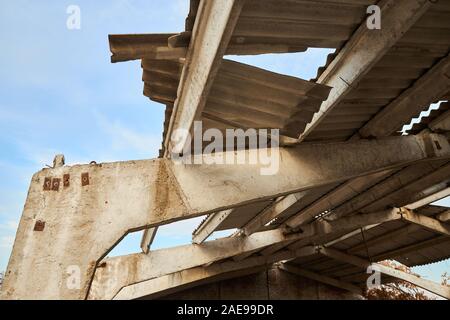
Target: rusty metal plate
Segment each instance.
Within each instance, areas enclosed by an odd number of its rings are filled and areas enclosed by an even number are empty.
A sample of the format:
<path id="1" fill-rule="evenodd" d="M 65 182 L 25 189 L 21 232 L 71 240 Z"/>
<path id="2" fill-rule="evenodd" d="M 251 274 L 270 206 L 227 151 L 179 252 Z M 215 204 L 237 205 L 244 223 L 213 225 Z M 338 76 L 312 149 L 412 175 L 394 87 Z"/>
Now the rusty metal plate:
<path id="1" fill-rule="evenodd" d="M 50 191 L 52 187 L 52 179 L 48 177 L 47 176 L 44 180 L 43 190 L 46 191 Z"/>
<path id="2" fill-rule="evenodd" d="M 40 220 L 36 221 L 34 228 L 34 231 L 39 231 L 39 232 L 44 230 L 45 226 L 45 222 Z"/>
<path id="3" fill-rule="evenodd" d="M 82 186 L 85 186 L 89 185 L 89 173 L 82 173 L 81 178 L 81 182 Z"/>
<path id="4" fill-rule="evenodd" d="M 63 186 L 65 187 L 69 187 L 70 185 L 70 174 L 64 174 L 63 177 Z"/>
<path id="5" fill-rule="evenodd" d="M 61 179 L 59 178 L 56 178 L 52 179 L 52 190 L 55 191 L 59 191 L 60 183 Z"/>

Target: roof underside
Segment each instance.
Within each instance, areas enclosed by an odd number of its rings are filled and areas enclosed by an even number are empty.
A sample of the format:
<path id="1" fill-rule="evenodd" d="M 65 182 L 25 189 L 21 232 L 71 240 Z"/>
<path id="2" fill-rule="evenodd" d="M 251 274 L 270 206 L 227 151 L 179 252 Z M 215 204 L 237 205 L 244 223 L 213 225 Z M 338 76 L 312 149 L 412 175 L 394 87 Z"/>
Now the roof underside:
<path id="1" fill-rule="evenodd" d="M 331 88 L 316 82 L 365 20 L 367 6 L 373 4 L 374 0 L 314 1 L 247 0 L 241 12 L 227 49 L 227 54 L 250 54 L 300 52 L 312 47 L 337 49 L 328 58 L 327 64 L 318 70 L 318 79 L 309 81 L 287 76 L 228 60 L 223 61 L 213 84 L 202 115 L 204 129 L 213 128 L 278 128 L 283 136 L 298 138 L 329 95 Z M 320 141 L 346 141 L 357 136 L 358 132 L 377 115 L 387 111 L 392 103 L 450 53 L 450 0 L 441 0 L 430 8 L 372 68 L 333 109 L 302 143 Z M 354 180 L 310 190 L 274 220 L 262 227 L 258 231 L 277 228 L 289 218 L 321 203 L 327 203 L 328 215 L 344 216 L 378 211 L 393 207 L 402 207 L 450 187 L 450 161 L 438 161 L 420 163 Z M 152 100 L 166 105 L 166 117 L 163 138 L 168 134 L 169 126 L 183 68 L 183 56 L 188 48 L 200 0 L 191 0 L 190 12 L 187 18 L 185 31 L 178 34 L 148 35 L 125 35 L 109 36 L 114 61 L 142 59 L 144 94 Z M 396 221 L 378 225 L 329 246 L 371 261 L 394 259 L 408 266 L 415 266 L 437 262 L 450 257 L 450 238 L 419 227 L 413 228 L 406 222 Z M 366 282 L 365 270 L 323 256 L 317 255 L 297 259 L 291 262 L 305 269 L 360 285 Z M 238 207 L 216 227 L 215 231 L 246 227 L 247 223 L 279 199 Z M 419 134 L 437 122 L 450 119 L 449 103 L 440 103 L 438 108 L 409 130 L 408 134 Z M 390 135 L 398 135 L 403 126 L 409 123 L 434 102 L 447 100 L 450 93 L 437 98 L 432 96 L 420 111 L 413 107 L 399 115 L 405 121 Z M 432 217 L 449 209 L 427 204 L 416 211 L 421 214 Z M 280 249 L 292 249 L 312 244 L 301 241 Z M 171 47 L 168 52 L 155 52 L 154 47 Z M 345 188 L 354 192 L 338 193 Z"/>

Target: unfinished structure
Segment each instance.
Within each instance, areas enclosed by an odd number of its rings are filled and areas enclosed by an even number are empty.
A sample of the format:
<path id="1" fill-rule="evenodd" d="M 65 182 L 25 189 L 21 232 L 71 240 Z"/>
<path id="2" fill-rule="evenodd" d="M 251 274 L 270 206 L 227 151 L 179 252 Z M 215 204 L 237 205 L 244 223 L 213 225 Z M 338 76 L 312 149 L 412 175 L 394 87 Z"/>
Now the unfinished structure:
<path id="1" fill-rule="evenodd" d="M 1 293 L 3 299 L 123 299 L 158 298 L 177 293 L 180 297 L 197 296 L 182 290 L 261 272 L 269 272 L 279 289 L 287 275 L 341 289 L 336 297 L 355 297 L 365 289 L 369 264 L 379 270 L 385 283 L 402 279 L 448 299 L 450 288 L 380 264 L 383 260 L 394 259 L 408 266 L 418 266 L 450 258 L 450 209 L 430 204 L 450 195 L 450 107 L 450 0 L 192 0 L 185 31 L 175 34 L 113 35 L 109 38 L 113 62 L 141 59 L 143 72 L 144 95 L 167 106 L 160 159 L 70 166 L 56 163 L 54 168 L 46 168 L 33 176 Z M 275 175 L 261 175 L 262 164 L 176 164 L 172 156 L 189 143 L 189 134 L 173 139 L 174 132 L 194 132 L 194 121 L 202 121 L 204 131 L 213 127 L 223 132 L 228 128 L 280 129 L 279 166 Z M 224 59 L 225 55 L 301 52 L 311 47 L 336 48 L 314 80 L 307 81 Z M 150 250 L 159 225 L 203 215 L 208 215 L 193 234 L 193 244 L 161 250 Z M 128 233 L 145 229 L 141 253 L 111 258 L 104 257 Z M 370 29 L 366 23 L 368 6 L 374 4 L 381 8 L 381 29 Z M 404 134 L 399 131 L 433 103 L 439 103 L 439 107 Z M 286 288 L 270 298 L 320 298 L 324 296 L 293 294 Z M 230 237 L 206 242 L 213 231 L 239 229 Z M 248 156 L 260 150 L 248 147 L 231 151 L 236 156 Z"/>

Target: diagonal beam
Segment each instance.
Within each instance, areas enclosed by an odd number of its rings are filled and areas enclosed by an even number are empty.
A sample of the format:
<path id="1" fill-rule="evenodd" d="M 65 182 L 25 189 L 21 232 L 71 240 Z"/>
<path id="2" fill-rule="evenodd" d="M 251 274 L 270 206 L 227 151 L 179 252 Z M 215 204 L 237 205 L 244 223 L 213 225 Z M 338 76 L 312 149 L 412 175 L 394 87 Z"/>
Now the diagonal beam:
<path id="1" fill-rule="evenodd" d="M 257 268 L 266 268 L 267 266 L 279 261 L 291 259 L 303 256 L 308 256 L 315 249 L 309 248 L 305 250 L 287 251 L 278 253 L 270 257 L 254 257 L 242 262 L 227 261 L 219 263 L 206 267 L 197 267 L 180 271 L 124 287 L 120 290 L 114 298 L 116 300 L 126 300 L 135 299 L 143 297 L 154 299 L 195 286 L 213 281 L 227 277 L 232 273 L 231 277 L 240 276 L 242 271 Z M 99 299 L 103 297 L 91 297 Z"/>
<path id="2" fill-rule="evenodd" d="M 450 196 L 450 187 L 448 187 L 438 192 L 431 194 L 431 195 L 417 201 L 406 206 L 405 207 L 411 210 L 413 210 L 427 205 L 434 202 L 438 201 L 447 197 Z"/>
<path id="3" fill-rule="evenodd" d="M 282 270 L 293 274 L 311 279 L 329 285 L 342 289 L 349 291 L 358 295 L 363 295 L 363 290 L 356 286 L 346 282 L 316 273 L 284 263 L 278 267 Z"/>
<path id="4" fill-rule="evenodd" d="M 193 122 L 200 117 L 204 107 L 210 90 L 215 77 L 219 69 L 230 40 L 245 0 L 217 0 L 213 1 L 205 0 L 201 0 L 199 7 L 198 12 L 178 89 L 178 97 L 174 106 L 174 111 L 169 126 L 168 134 L 164 143 L 167 153 L 171 152 L 178 153 L 182 152 L 183 148 L 187 141 L 188 136 L 184 134 L 176 142 L 174 146 L 171 141 L 173 132 L 191 133 L 193 126 Z"/>
<path id="5" fill-rule="evenodd" d="M 168 39 L 175 34 L 131 34 L 127 35 L 109 35 L 109 40 L 110 50 L 112 54 L 111 59 L 112 63 L 146 58 L 151 59 L 177 60 L 186 56 L 186 48 L 172 48 L 168 47 Z"/>
<path id="6" fill-rule="evenodd" d="M 261 249 L 270 245 L 330 234 L 335 234 L 356 229 L 367 225 L 400 219 L 399 209 L 392 209 L 380 212 L 343 218 L 337 221 L 329 222 L 321 221 L 304 227 L 300 233 L 292 233 L 288 234 L 282 229 L 260 232 L 244 238 L 236 237 L 227 238 L 206 242 L 200 245 L 190 245 L 153 251 L 148 254 L 137 254 L 106 259 L 102 267 L 97 269 L 89 297 L 99 297 L 110 299 L 123 287 L 172 273 L 199 266 L 210 265 L 215 262 L 235 256 L 253 252 Z M 310 255 L 315 254 L 315 248 L 311 247 L 299 248 Z M 173 261 L 168 260 L 167 256 L 178 257 Z"/>
<path id="7" fill-rule="evenodd" d="M 414 85 L 404 92 L 396 99 L 387 106 L 362 128 L 359 132 L 359 137 L 379 137 L 388 136 L 401 129 L 403 125 L 409 123 L 411 119 L 417 115 L 433 102 L 439 100 L 450 89 L 450 54 L 444 58 L 423 76 L 413 84 Z"/>
<path id="8" fill-rule="evenodd" d="M 283 237 L 281 233 L 277 232 L 266 232 L 258 235 L 254 235 L 245 241 L 237 238 L 228 238 L 220 239 L 204 243 L 201 245 L 191 245 L 153 251 L 148 255 L 137 254 L 133 255 L 108 259 L 105 260 L 105 266 L 97 271 L 92 288 L 89 294 L 89 299 L 111 299 L 123 288 L 149 280 L 163 277 L 172 274 L 199 267 L 206 269 L 217 270 L 211 262 L 223 260 L 232 256 L 238 252 L 248 251 L 266 245 L 271 241 L 278 241 Z M 230 261 L 225 264 L 227 272 L 230 271 L 228 267 L 230 267 L 234 270 L 241 268 L 245 268 L 273 260 L 269 257 L 257 257 L 249 261 L 241 262 Z M 281 255 L 275 255 L 279 260 L 289 259 L 300 256 L 308 256 L 316 253 L 315 248 L 311 247 L 307 247 Z M 168 260 L 167 257 L 178 257 L 173 261 Z M 219 263 L 220 267 L 225 263 Z M 115 279 L 111 282 L 109 279 Z"/>
<path id="9" fill-rule="evenodd" d="M 312 221 L 314 217 L 328 210 L 331 210 L 341 204 L 346 200 L 359 195 L 360 191 L 365 189 L 369 186 L 371 186 L 377 182 L 382 180 L 392 174 L 392 170 L 378 172 L 370 176 L 358 177 L 343 184 L 334 190 L 319 199 L 292 217 L 286 222 L 288 225 L 295 226 L 300 226 Z"/>
<path id="10" fill-rule="evenodd" d="M 276 218 L 289 208 L 300 200 L 306 192 L 301 192 L 299 193 L 295 193 L 281 198 L 273 204 L 269 206 L 260 213 L 246 224 L 242 229 L 243 233 L 248 236 L 256 232 L 261 228 L 271 221 Z"/>
<path id="11" fill-rule="evenodd" d="M 436 219 L 415 213 L 412 211 L 403 208 L 402 213 L 402 217 L 404 220 L 422 227 L 431 231 L 439 233 L 450 237 L 450 225 L 442 222 Z"/>
<path id="12" fill-rule="evenodd" d="M 371 257 L 371 260 L 376 261 L 381 261 L 389 259 L 392 260 L 396 260 L 400 257 L 407 254 L 435 246 L 447 243 L 450 243 L 450 238 L 445 236 L 438 236 L 430 239 L 409 245 L 403 246 L 402 247 L 386 251 Z M 354 269 L 354 266 L 348 267 L 344 267 L 342 265 L 335 267 L 331 268 L 321 271 L 324 273 L 332 273 L 337 271 L 341 272 L 350 271 Z M 346 251 L 347 254 L 355 254 L 362 250 L 358 248 L 352 248 Z M 390 234 L 391 238 L 389 240 L 385 239 L 386 242 L 391 242 L 394 234 Z M 410 225 L 413 227 L 420 228 L 414 225 Z M 348 280 L 346 275 L 343 279 Z M 294 249 L 298 251 L 298 248 Z M 367 254 L 365 251 L 364 249 L 364 253 Z"/>
<path id="13" fill-rule="evenodd" d="M 437 118 L 432 121 L 428 126 L 432 131 L 437 132 L 446 131 L 450 131 L 450 110 L 449 110 Z M 450 106 L 450 102 L 445 102 L 445 106 L 441 104 L 441 108 L 449 108 Z"/>
<path id="14" fill-rule="evenodd" d="M 321 248 L 320 253 L 330 258 L 347 263 L 354 265 L 363 269 L 367 269 L 368 266 L 372 265 L 374 269 L 384 274 L 410 283 L 447 299 L 450 299 L 450 287 L 448 286 L 441 285 L 432 281 L 424 279 L 408 273 L 385 266 L 381 264 L 375 263 L 372 264 L 369 262 L 356 256 L 353 256 L 337 250 L 329 248 Z"/>
<path id="15" fill-rule="evenodd" d="M 196 244 L 200 244 L 204 242 L 216 229 L 233 211 L 233 209 L 229 209 L 217 213 L 213 213 L 208 216 L 206 221 L 202 222 L 198 229 L 194 231 L 193 235 L 192 242 Z"/>
<path id="16" fill-rule="evenodd" d="M 383 20 L 381 30 L 369 30 L 365 22 L 362 24 L 331 64 L 319 78 L 317 83 L 327 85 L 333 88 L 327 101 L 323 103 L 319 111 L 315 115 L 311 123 L 309 123 L 304 132 L 299 138 L 301 142 L 311 133 L 328 114 L 358 83 L 362 78 L 385 54 L 427 10 L 430 6 L 431 2 L 427 0 L 386 0 L 380 2 Z"/>

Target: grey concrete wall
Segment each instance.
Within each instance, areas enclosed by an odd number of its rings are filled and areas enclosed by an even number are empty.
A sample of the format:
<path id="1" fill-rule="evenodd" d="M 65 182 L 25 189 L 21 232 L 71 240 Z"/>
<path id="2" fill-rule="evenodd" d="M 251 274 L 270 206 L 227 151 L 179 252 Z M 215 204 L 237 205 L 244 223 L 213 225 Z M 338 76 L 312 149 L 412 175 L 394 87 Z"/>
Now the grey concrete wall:
<path id="1" fill-rule="evenodd" d="M 265 271 L 245 276 L 203 285 L 181 291 L 164 297 L 163 299 L 200 300 L 276 300 L 284 299 L 289 300 L 326 300 L 331 299 L 335 300 L 356 299 L 362 298 L 350 292 L 319 283 L 315 281 L 287 273 L 276 268 L 272 268 Z"/>

